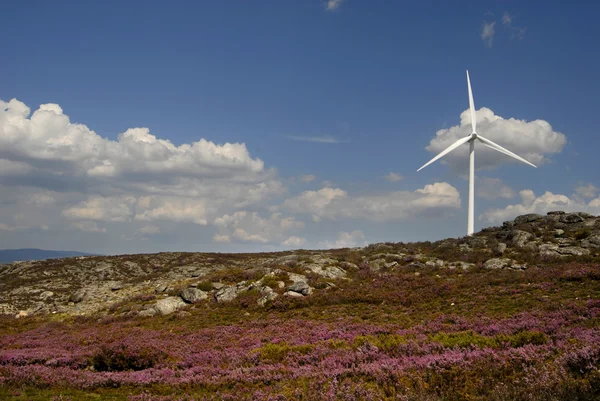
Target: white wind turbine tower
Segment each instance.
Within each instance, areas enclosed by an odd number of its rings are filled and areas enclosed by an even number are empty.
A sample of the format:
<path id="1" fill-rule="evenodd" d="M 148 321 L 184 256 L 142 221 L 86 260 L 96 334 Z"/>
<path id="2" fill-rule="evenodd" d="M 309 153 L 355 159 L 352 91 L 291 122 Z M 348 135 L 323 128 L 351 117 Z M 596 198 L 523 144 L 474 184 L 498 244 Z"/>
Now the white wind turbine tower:
<path id="1" fill-rule="evenodd" d="M 486 146 L 497 151 L 512 157 L 531 166 L 536 167 L 535 165 L 515 154 L 495 143 L 490 140 L 483 137 L 476 132 L 476 116 L 471 87 L 468 70 L 467 71 L 467 77 L 472 133 L 465 137 L 458 140 L 417 170 L 419 171 L 435 161 L 439 159 L 465 143 L 469 143 L 470 147 L 469 182 L 468 224 L 467 231 L 467 235 L 472 235 L 474 232 L 474 191 L 475 169 L 474 161 L 475 151 L 475 142 L 479 141 Z"/>

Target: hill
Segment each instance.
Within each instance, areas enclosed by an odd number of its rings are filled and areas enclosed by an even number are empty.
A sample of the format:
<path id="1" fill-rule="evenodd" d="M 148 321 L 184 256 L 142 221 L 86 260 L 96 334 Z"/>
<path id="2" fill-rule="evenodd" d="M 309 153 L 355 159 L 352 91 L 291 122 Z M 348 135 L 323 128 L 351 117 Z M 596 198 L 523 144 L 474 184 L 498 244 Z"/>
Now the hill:
<path id="1" fill-rule="evenodd" d="M 0 265 L 0 350 L 0 399 L 113 399 L 155 401 L 236 399 L 241 400 L 591 400 L 600 399 L 600 218 L 589 214 L 553 212 L 545 216 L 530 214 L 466 237 L 435 242 L 373 244 L 363 248 L 252 254 L 170 253 L 147 255 L 93 256 Z"/>
<path id="2" fill-rule="evenodd" d="M 6 249 L 0 250 L 0 263 L 8 263 L 17 261 L 43 260 L 47 259 L 64 258 L 78 256 L 86 256 L 92 254 L 73 251 L 61 251 L 47 250 L 32 248 L 24 248 L 22 249 Z"/>

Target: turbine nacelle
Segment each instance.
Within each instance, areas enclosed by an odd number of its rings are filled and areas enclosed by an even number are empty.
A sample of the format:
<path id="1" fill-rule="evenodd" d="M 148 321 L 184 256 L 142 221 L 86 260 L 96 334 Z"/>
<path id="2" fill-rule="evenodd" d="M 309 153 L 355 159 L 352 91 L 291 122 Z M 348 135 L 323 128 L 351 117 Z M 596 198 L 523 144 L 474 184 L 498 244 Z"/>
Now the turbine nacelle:
<path id="1" fill-rule="evenodd" d="M 474 150 L 475 142 L 479 141 L 484 145 L 490 148 L 531 166 L 536 168 L 536 166 L 523 158 L 506 149 L 492 141 L 476 133 L 476 116 L 470 80 L 468 70 L 467 72 L 468 94 L 472 128 L 472 134 L 459 139 L 444 150 L 416 171 L 419 171 L 464 144 L 470 143 L 470 163 L 469 186 L 469 200 L 468 223 L 467 235 L 473 234 L 474 230 Z"/>

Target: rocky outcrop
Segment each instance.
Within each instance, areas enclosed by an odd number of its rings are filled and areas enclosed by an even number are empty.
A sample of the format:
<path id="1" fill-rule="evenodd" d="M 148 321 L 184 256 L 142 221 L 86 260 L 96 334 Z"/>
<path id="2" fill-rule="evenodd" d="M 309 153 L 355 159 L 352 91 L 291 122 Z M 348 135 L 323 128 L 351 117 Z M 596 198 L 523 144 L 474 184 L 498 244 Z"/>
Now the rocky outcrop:
<path id="1" fill-rule="evenodd" d="M 185 306 L 184 301 L 179 297 L 167 297 L 156 302 L 154 309 L 162 315 L 168 315 L 176 311 Z"/>
<path id="2" fill-rule="evenodd" d="M 204 300 L 208 299 L 208 293 L 204 291 L 200 290 L 196 288 L 187 288 L 183 290 L 182 290 L 180 294 L 182 300 L 188 303 L 195 303 Z"/>
<path id="3" fill-rule="evenodd" d="M 489 269 L 502 269 L 523 270 L 527 267 L 523 264 L 518 264 L 515 260 L 507 258 L 494 258 L 487 260 L 484 264 L 484 268 Z"/>

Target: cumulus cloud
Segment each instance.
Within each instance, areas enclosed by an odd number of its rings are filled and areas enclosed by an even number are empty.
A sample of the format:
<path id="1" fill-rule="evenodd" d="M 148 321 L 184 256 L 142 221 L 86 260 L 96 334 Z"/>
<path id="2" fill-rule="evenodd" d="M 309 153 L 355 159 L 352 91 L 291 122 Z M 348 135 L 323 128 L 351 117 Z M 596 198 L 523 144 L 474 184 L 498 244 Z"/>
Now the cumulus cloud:
<path id="1" fill-rule="evenodd" d="M 302 182 L 309 183 L 315 180 L 316 178 L 316 176 L 312 175 L 304 175 L 300 177 L 300 179 Z"/>
<path id="2" fill-rule="evenodd" d="M 415 191 L 400 191 L 369 195 L 352 196 L 342 189 L 336 188 L 323 188 L 317 191 L 306 191 L 285 201 L 283 207 L 292 212 L 310 214 L 315 222 L 325 219 L 335 220 L 340 219 L 361 219 L 378 222 L 409 219 L 417 216 L 438 217 L 452 210 L 460 208 L 460 196 L 456 188 L 447 183 L 442 182 L 429 185 Z"/>
<path id="3" fill-rule="evenodd" d="M 505 184 L 502 180 L 497 178 L 482 177 L 478 178 L 477 189 L 477 196 L 489 200 L 494 200 L 500 198 L 507 199 L 511 199 L 516 196 L 516 192 L 511 188 Z"/>
<path id="4" fill-rule="evenodd" d="M 331 249 L 342 248 L 346 248 L 361 247 L 367 245 L 363 232 L 359 230 L 355 230 L 351 232 L 340 232 L 336 241 L 325 241 L 318 243 L 322 248 Z"/>
<path id="5" fill-rule="evenodd" d="M 529 121 L 512 118 L 506 119 L 497 115 L 490 109 L 484 107 L 476 111 L 478 133 L 539 166 L 549 161 L 547 156 L 551 154 L 561 152 L 566 142 L 566 136 L 559 132 L 554 131 L 551 125 L 545 120 L 539 120 Z M 437 154 L 459 139 L 471 134 L 471 122 L 470 113 L 468 109 L 461 113 L 461 121 L 459 125 L 437 131 L 435 136 L 426 148 L 430 153 Z M 490 149 L 482 144 L 476 143 L 476 168 L 493 168 L 503 163 L 520 163 L 510 157 Z M 464 145 L 444 157 L 441 161 L 460 171 L 468 166 L 468 146 Z"/>
<path id="6" fill-rule="evenodd" d="M 493 41 L 495 33 L 495 27 L 496 21 L 492 21 L 494 22 L 485 22 L 482 26 L 481 38 L 486 46 L 490 48 L 493 46 Z"/>
<path id="7" fill-rule="evenodd" d="M 386 180 L 387 180 L 390 182 L 397 182 L 401 181 L 404 177 L 401 174 L 393 172 L 391 172 L 385 176 Z"/>
<path id="8" fill-rule="evenodd" d="M 252 157 L 244 143 L 230 143 L 218 144 L 202 138 L 195 142 L 176 146 L 168 140 L 157 138 L 146 128 L 131 128 L 120 134 L 117 140 L 104 139 L 85 125 L 72 122 L 58 104 L 44 104 L 32 113 L 29 107 L 14 98 L 8 102 L 0 101 L 0 184 L 3 188 L 0 203 L 11 204 L 18 201 L 22 206 L 60 208 L 56 214 L 69 221 L 81 221 L 83 225 L 71 227 L 95 232 L 89 222 L 165 221 L 188 222 L 205 226 L 217 216 L 250 206 L 263 205 L 275 196 L 283 194 L 286 190 L 273 169 L 265 169 L 263 161 Z"/>
<path id="9" fill-rule="evenodd" d="M 227 235 L 223 235 L 217 234 L 213 236 L 213 241 L 217 243 L 230 243 L 231 241 L 229 236 Z"/>
<path id="10" fill-rule="evenodd" d="M 281 243 L 286 247 L 293 248 L 297 248 L 301 247 L 306 244 L 306 239 L 302 237 L 295 236 L 291 236 L 284 241 Z"/>
<path id="11" fill-rule="evenodd" d="M 576 194 L 584 198 L 592 198 L 596 197 L 597 194 L 599 189 L 595 186 L 591 184 L 586 184 L 588 185 L 582 185 L 578 186 L 575 190 Z"/>
<path id="12" fill-rule="evenodd" d="M 342 4 L 344 0 L 328 0 L 325 5 L 326 10 L 329 11 L 334 11 L 338 9 Z"/>
<path id="13" fill-rule="evenodd" d="M 148 235 L 161 233 L 160 232 L 160 228 L 158 226 L 149 224 L 151 225 L 146 225 L 142 227 L 138 230 L 139 233 Z"/>
<path id="14" fill-rule="evenodd" d="M 519 192 L 521 203 L 506 206 L 505 208 L 491 209 L 485 212 L 479 216 L 479 220 L 486 221 L 490 223 L 500 223 L 504 221 L 510 220 L 519 215 L 530 213 L 544 214 L 550 211 L 561 210 L 566 212 L 585 211 L 594 214 L 600 214 L 600 197 L 593 199 L 588 202 L 583 201 L 560 194 L 555 194 L 551 192 L 546 192 L 538 197 L 532 190 L 527 189 Z"/>
<path id="15" fill-rule="evenodd" d="M 103 228 L 99 227 L 95 221 L 79 221 L 71 223 L 71 228 L 85 232 L 95 232 L 104 233 L 107 231 L 106 228 Z"/>
<path id="16" fill-rule="evenodd" d="M 251 242 L 260 243 L 279 242 L 283 240 L 285 234 L 290 231 L 299 230 L 304 228 L 304 223 L 295 219 L 294 217 L 285 217 L 280 213 L 274 213 L 268 218 L 261 217 L 258 212 L 238 211 L 230 215 L 226 214 L 216 219 L 213 224 L 220 230 L 219 236 L 232 238 L 242 242 Z"/>

